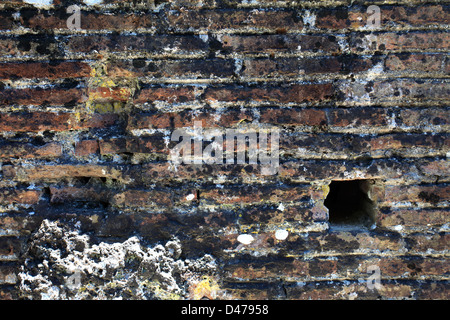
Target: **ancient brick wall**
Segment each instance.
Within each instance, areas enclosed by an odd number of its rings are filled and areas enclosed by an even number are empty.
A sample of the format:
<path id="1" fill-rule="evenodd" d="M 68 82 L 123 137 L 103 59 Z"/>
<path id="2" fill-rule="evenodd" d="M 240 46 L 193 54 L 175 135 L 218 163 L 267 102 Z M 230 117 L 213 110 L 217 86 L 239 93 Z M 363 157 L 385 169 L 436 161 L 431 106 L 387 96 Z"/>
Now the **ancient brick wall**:
<path id="1" fill-rule="evenodd" d="M 0 1 L 0 299 L 74 298 L 218 299 L 449 299 L 449 108 L 449 5 L 447 1 L 347 1 L 195 0 L 145 1 Z M 178 142 L 170 138 L 175 130 L 194 128 L 195 123 L 225 134 L 227 129 L 261 133 L 264 128 L 279 131 L 279 163 L 272 174 L 264 174 L 261 162 L 174 164 L 170 154 Z M 225 154 L 237 152 L 225 147 Z"/>

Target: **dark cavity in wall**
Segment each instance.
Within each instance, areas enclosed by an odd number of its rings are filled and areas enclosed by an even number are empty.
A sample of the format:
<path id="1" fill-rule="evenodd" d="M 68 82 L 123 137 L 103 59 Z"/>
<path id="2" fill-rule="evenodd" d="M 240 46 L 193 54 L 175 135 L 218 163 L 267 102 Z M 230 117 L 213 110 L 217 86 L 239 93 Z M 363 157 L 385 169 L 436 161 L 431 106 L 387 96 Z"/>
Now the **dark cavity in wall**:
<path id="1" fill-rule="evenodd" d="M 356 228 L 361 227 L 365 227 L 369 228 L 375 224 L 375 204 L 369 197 L 367 193 L 369 192 L 371 184 L 369 180 L 350 180 L 348 181 L 332 181 L 330 185 L 330 191 L 324 203 L 329 211 L 329 222 L 331 227 L 342 226 L 348 226 Z"/>

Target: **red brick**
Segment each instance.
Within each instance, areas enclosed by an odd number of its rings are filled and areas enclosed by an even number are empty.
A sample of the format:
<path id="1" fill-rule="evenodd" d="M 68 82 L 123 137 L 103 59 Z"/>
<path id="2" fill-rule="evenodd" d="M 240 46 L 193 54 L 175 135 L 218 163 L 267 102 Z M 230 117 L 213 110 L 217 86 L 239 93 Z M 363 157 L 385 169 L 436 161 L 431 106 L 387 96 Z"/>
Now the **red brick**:
<path id="1" fill-rule="evenodd" d="M 436 160 L 432 161 L 419 164 L 419 167 L 421 171 L 425 175 L 430 176 L 447 176 L 450 171 L 450 165 L 449 161 L 445 160 Z"/>
<path id="2" fill-rule="evenodd" d="M 402 177 L 408 180 L 408 176 L 404 173 L 410 173 L 416 166 L 406 161 L 400 163 L 392 159 L 388 158 L 386 159 L 375 159 L 368 163 L 359 163 L 358 161 L 338 160 L 333 161 L 319 160 L 309 160 L 285 161 L 280 163 L 279 172 L 278 176 L 281 178 L 293 179 L 295 181 L 315 181 L 324 179 L 339 180 L 346 180 L 351 179 L 348 175 L 353 172 L 358 172 L 360 177 L 362 176 L 366 179 L 398 179 Z M 430 161 L 424 161 L 422 165 L 429 165 Z"/>
<path id="3" fill-rule="evenodd" d="M 162 35 L 135 35 L 137 36 L 122 35 L 112 38 L 107 35 L 72 36 L 68 41 L 67 47 L 68 51 L 75 53 L 90 53 L 95 50 L 99 51 L 121 52 L 130 51 L 154 54 L 158 54 L 167 53 L 168 48 L 176 55 L 203 53 L 207 51 L 208 44 L 203 41 L 200 37 L 192 35 L 170 35 L 164 34 Z"/>
<path id="4" fill-rule="evenodd" d="M 323 101 L 332 97 L 333 91 L 331 84 L 308 84 L 304 85 L 293 85 L 286 87 L 281 87 L 252 88 L 246 87 L 242 88 L 238 87 L 230 88 L 210 88 L 205 91 L 205 100 L 212 102 L 220 101 L 223 102 L 261 102 L 284 103 L 298 103 L 311 101 L 316 102 Z"/>
<path id="5" fill-rule="evenodd" d="M 99 142 L 96 140 L 85 140 L 78 142 L 75 146 L 75 156 L 87 156 L 89 155 L 98 153 L 100 149 L 99 148 Z"/>
<path id="6" fill-rule="evenodd" d="M 91 164 L 61 164 L 59 165 L 37 165 L 28 168 L 18 167 L 8 168 L 8 176 L 17 181 L 49 180 L 50 181 L 59 180 L 63 178 L 78 177 L 92 177 L 116 179 L 123 182 L 126 181 L 121 169 L 111 166 Z"/>
<path id="7" fill-rule="evenodd" d="M 227 179 L 229 183 L 240 181 L 243 179 L 255 179 L 255 176 L 262 177 L 260 168 L 256 165 L 210 165 L 204 166 L 180 165 L 176 167 L 176 170 L 172 167 L 170 163 L 152 163 L 150 164 L 144 164 L 138 168 L 133 168 L 131 174 L 132 177 L 141 183 L 148 185 L 150 185 L 159 180 L 176 181 L 189 181 L 193 180 L 198 181 L 205 181 L 214 182 L 220 175 Z"/>
<path id="8" fill-rule="evenodd" d="M 13 15 L 14 11 L 13 10 L 9 10 L 5 8 L 4 8 L 0 14 L 0 30 L 5 30 L 12 29 L 14 26 L 14 22 Z"/>
<path id="9" fill-rule="evenodd" d="M 424 149 L 420 152 L 426 154 L 427 152 L 431 154 L 442 148 L 449 142 L 445 135 L 399 134 L 393 134 L 362 136 L 359 134 L 352 134 L 346 133 L 345 138 L 340 134 L 319 133 L 315 134 L 310 134 L 305 133 L 301 134 L 282 135 L 280 138 L 280 148 L 289 152 L 294 152 L 297 148 L 301 148 L 300 156 L 307 157 L 314 157 L 321 158 L 325 156 L 330 159 L 334 157 L 337 159 L 365 153 L 378 158 L 382 155 L 380 151 L 384 151 L 391 150 L 398 153 L 410 151 L 412 147 Z M 416 156 L 419 150 L 416 150 Z"/>
<path id="10" fill-rule="evenodd" d="M 161 16 L 156 13 L 147 12 L 146 14 L 126 13 L 115 12 L 115 15 L 94 13 L 88 12 L 83 12 L 81 19 L 82 23 L 80 28 L 88 30 L 118 30 L 122 31 L 127 30 L 134 31 L 138 28 L 151 28 L 158 27 L 162 23 Z"/>
<path id="11" fill-rule="evenodd" d="M 399 25 L 410 26 L 417 26 L 421 27 L 427 25 L 432 25 L 447 24 L 450 22 L 448 16 L 448 7 L 437 4 L 438 5 L 430 4 L 432 5 L 414 6 L 411 7 L 407 6 L 397 6 L 382 8 L 381 10 L 382 24 L 387 24 L 392 21 Z"/>
<path id="12" fill-rule="evenodd" d="M 316 258 L 307 260 L 291 259 L 286 259 L 275 262 L 269 266 L 262 260 L 255 258 L 249 262 L 243 261 L 236 265 L 228 265 L 226 269 L 228 277 L 239 279 L 254 280 L 272 280 L 278 277 L 281 272 L 285 277 L 303 280 L 318 279 L 332 276 L 336 278 L 351 280 L 358 280 L 362 278 L 368 278 L 370 274 L 367 271 L 370 266 L 376 266 L 380 268 L 380 274 L 382 283 L 385 278 L 395 278 L 399 279 L 404 278 L 413 279 L 423 276 L 438 275 L 445 274 L 446 259 L 421 259 L 406 257 L 399 258 L 395 257 L 371 258 L 357 256 L 351 259 L 345 256 L 339 256 L 333 260 L 329 260 L 325 258 Z"/>
<path id="13" fill-rule="evenodd" d="M 131 96 L 131 91 L 129 88 L 119 87 L 115 88 L 100 87 L 89 90 L 89 96 L 92 101 L 96 103 L 119 102 L 126 103 Z"/>
<path id="14" fill-rule="evenodd" d="M 367 140 L 367 144 L 371 149 L 366 151 L 375 150 L 388 150 L 390 149 L 399 151 L 406 150 L 410 149 L 417 148 L 429 149 L 430 152 L 441 149 L 449 144 L 449 140 L 446 134 L 389 134 L 380 136 L 368 138 Z M 364 139 L 360 142 L 363 144 Z"/>
<path id="15" fill-rule="evenodd" d="M 12 178 L 16 175 L 16 171 L 14 166 L 12 165 L 3 165 L 2 168 L 2 173 L 5 178 Z"/>
<path id="16" fill-rule="evenodd" d="M 254 118 L 250 110 L 246 110 L 226 109 L 227 110 L 212 111 L 214 110 L 208 111 L 194 112 L 190 110 L 177 112 L 148 114 L 149 113 L 144 113 L 133 115 L 128 118 L 128 130 L 139 129 L 161 129 L 178 128 L 193 127 L 195 121 L 202 121 L 202 128 L 225 128 L 234 126 L 244 120 L 251 122 Z"/>
<path id="17" fill-rule="evenodd" d="M 382 227 L 391 227 L 399 225 L 407 227 L 421 227 L 427 229 L 431 226 L 436 226 L 443 225 L 448 222 L 449 216 L 448 210 L 442 209 L 420 209 L 413 208 L 409 209 L 398 209 L 386 214 L 381 214 L 378 218 L 378 225 Z"/>
<path id="18" fill-rule="evenodd" d="M 37 58 L 39 56 L 47 57 L 52 56 L 52 59 L 58 60 L 64 58 L 61 49 L 59 39 L 57 40 L 54 35 L 51 35 L 43 33 L 37 34 L 27 34 L 17 35 L 0 39 L 0 54 L 4 55 L 7 58 L 21 58 L 28 61 L 31 57 Z"/>
<path id="19" fill-rule="evenodd" d="M 182 103 L 189 102 L 195 100 L 195 89 L 192 87 L 167 87 L 165 88 L 146 88 L 141 90 L 138 96 L 134 101 L 136 103 L 151 103 L 155 101 L 161 101 L 169 103 Z"/>
<path id="20" fill-rule="evenodd" d="M 406 257 L 407 258 L 385 258 L 376 263 L 380 268 L 380 272 L 382 276 L 389 277 L 406 277 L 413 278 L 418 275 L 422 276 L 439 275 L 444 275 L 447 271 L 447 267 L 448 262 L 444 259 L 438 259 L 428 258 L 423 260 Z"/>
<path id="21" fill-rule="evenodd" d="M 421 27 L 431 25 L 448 24 L 448 18 L 445 7 L 441 5 L 407 6 L 380 6 L 380 23 L 381 27 L 391 26 L 408 27 Z M 367 11 L 367 7 L 339 7 L 335 9 L 319 9 L 315 12 L 316 16 L 316 20 L 315 27 L 322 29 L 358 29 L 367 26 L 367 21 L 370 14 Z"/>
<path id="22" fill-rule="evenodd" d="M 263 123 L 268 123 L 276 125 L 278 124 L 285 125 L 291 125 L 318 126 L 327 124 L 327 119 L 325 110 L 315 109 L 295 109 L 273 108 L 268 108 L 266 109 L 261 109 L 260 113 L 261 115 L 260 121 Z"/>
<path id="23" fill-rule="evenodd" d="M 10 237 L 0 237 L 0 261 L 14 261 L 18 260 L 20 254 L 21 244 L 19 239 Z"/>
<path id="24" fill-rule="evenodd" d="M 261 262 L 255 259 L 253 262 L 242 262 L 237 265 L 232 265 L 226 266 L 226 271 L 229 277 L 249 280 L 271 279 L 276 278 L 278 273 L 281 272 L 287 277 L 297 277 L 302 278 L 307 277 L 308 273 L 309 263 L 306 261 L 295 260 L 289 261 L 290 259 L 286 261 L 284 259 L 277 262 L 274 261 L 270 266 L 262 264 Z"/>
<path id="25" fill-rule="evenodd" d="M 436 108 L 430 107 L 423 109 L 424 108 L 412 109 L 403 109 L 399 111 L 399 116 L 403 125 L 416 128 L 422 127 L 433 126 L 441 126 L 450 124 L 450 116 L 447 108 Z"/>
<path id="26" fill-rule="evenodd" d="M 88 64 L 81 62 L 60 62 L 56 64 L 33 62 L 23 62 L 19 63 L 0 63 L 0 79 L 14 79 L 18 78 L 25 79 L 43 78 L 50 79 L 89 77 L 91 70 Z"/>
<path id="27" fill-rule="evenodd" d="M 32 217 L 8 216 L 2 216 L 0 219 L 0 236 L 14 236 L 18 237 L 20 236 L 29 235 L 36 227 L 36 221 L 42 220 L 42 218 L 36 218 L 36 216 Z"/>
<path id="28" fill-rule="evenodd" d="M 78 89 L 8 89 L 3 91 L 0 100 L 0 105 L 41 105 L 62 106 L 66 104 L 73 104 L 80 103 L 84 101 L 82 90 Z"/>
<path id="29" fill-rule="evenodd" d="M 404 201 L 409 201 L 418 203 L 423 202 L 434 204 L 445 201 L 449 198 L 450 194 L 450 186 L 442 185 L 404 185 L 400 186 L 385 186 L 385 201 L 389 202 Z"/>
<path id="30" fill-rule="evenodd" d="M 119 115 L 115 114 L 108 113 L 106 114 L 87 114 L 81 115 L 79 121 L 77 121 L 77 117 L 73 116 L 71 117 L 76 119 L 75 120 L 71 120 L 70 127 L 72 130 L 76 130 L 92 128 L 106 128 L 113 125 L 119 121 Z"/>
<path id="31" fill-rule="evenodd" d="M 356 107 L 354 108 L 345 108 L 332 110 L 328 111 L 329 119 L 328 123 L 330 126 L 345 127 L 358 128 L 362 126 L 376 127 L 379 126 L 386 126 L 389 121 L 389 113 L 387 109 L 381 108 L 377 108 L 373 107 L 369 108 L 360 108 Z"/>
<path id="32" fill-rule="evenodd" d="M 420 290 L 418 290 L 417 297 L 418 300 L 449 300 L 450 296 L 448 289 L 448 282 L 444 281 L 434 281 L 429 283 L 425 283 L 421 285 Z"/>
<path id="33" fill-rule="evenodd" d="M 51 201 L 53 203 L 65 203 L 75 201 L 82 201 L 105 202 L 109 202 L 109 192 L 98 188 L 90 187 L 64 187 L 60 188 L 54 187 L 50 187 Z"/>
<path id="34" fill-rule="evenodd" d="M 15 284 L 17 281 L 16 270 L 14 267 L 8 266 L 0 266 L 0 285 L 11 284 Z"/>
<path id="35" fill-rule="evenodd" d="M 17 143 L 13 143 L 0 146 L 0 158 L 49 158 L 58 157 L 62 155 L 62 147 L 59 143 L 54 142 L 38 147 L 31 144 Z"/>
<path id="36" fill-rule="evenodd" d="M 41 195 L 39 191 L 29 190 L 2 189 L 0 189 L 0 204 L 11 204 L 15 203 L 24 204 L 35 204 L 39 201 L 40 195 Z"/>
<path id="37" fill-rule="evenodd" d="M 302 29 L 303 25 L 303 21 L 297 17 L 297 12 L 294 10 L 285 10 L 281 11 L 277 10 L 241 10 L 194 10 L 172 11 L 168 16 L 169 23 L 177 30 L 187 30 L 192 28 L 211 31 L 212 30 L 235 29 L 258 30 L 262 31 L 267 30 L 284 30 L 282 31 L 292 30 L 297 31 Z"/>
<path id="38" fill-rule="evenodd" d="M 99 141 L 101 154 L 107 154 L 130 153 L 168 153 L 168 150 L 165 144 L 163 136 L 150 136 L 152 137 L 130 138 L 118 138 L 103 140 L 103 139 Z"/>
<path id="39" fill-rule="evenodd" d="M 340 93 L 346 105 L 360 105 L 361 103 L 374 105 L 383 103 L 385 104 L 402 103 L 403 105 L 410 106 L 412 102 L 424 103 L 437 102 L 444 102 L 448 100 L 448 96 L 449 86 L 445 83 L 440 82 L 436 83 L 431 81 L 411 80 L 387 80 L 383 81 L 374 81 L 367 85 L 362 85 L 359 83 L 349 83 L 339 87 Z"/>
<path id="40" fill-rule="evenodd" d="M 145 208 L 155 206 L 171 206 L 173 202 L 170 194 L 166 192 L 161 191 L 149 190 L 128 190 L 121 193 L 114 195 L 112 200 L 112 204 L 119 207 L 136 207 Z"/>
<path id="41" fill-rule="evenodd" d="M 160 78 L 183 79 L 207 79 L 219 77 L 230 77 L 234 75 L 235 69 L 235 62 L 231 59 L 206 58 L 196 59 L 159 60 L 148 60 L 143 58 L 134 60 L 121 60 L 113 61 L 108 64 L 108 73 L 109 77 L 122 73 L 127 72 L 134 77 L 149 77 Z"/>
<path id="42" fill-rule="evenodd" d="M 431 31 L 429 32 L 412 32 L 398 33 L 388 32 L 375 34 L 361 35 L 357 36 L 350 42 L 350 46 L 353 52 L 368 51 L 372 50 L 389 51 L 416 50 L 446 50 L 448 47 L 449 37 L 448 33 L 437 31 Z"/>
<path id="43" fill-rule="evenodd" d="M 423 175 L 418 172 L 416 166 L 434 166 L 436 161 L 428 160 L 418 160 L 417 163 L 407 160 L 400 162 L 395 159 L 388 158 L 384 159 L 374 159 L 369 163 L 357 160 L 353 161 L 343 160 L 327 161 L 329 160 L 291 160 L 281 161 L 278 174 L 270 177 L 261 174 L 261 169 L 259 165 L 211 165 L 195 166 L 182 164 L 173 169 L 170 163 L 154 163 L 144 164 L 138 167 L 131 169 L 130 174 L 137 182 L 150 185 L 159 180 L 167 179 L 167 181 L 191 181 L 214 182 L 220 177 L 229 183 L 242 183 L 242 181 L 257 181 L 263 177 L 270 180 L 276 179 L 300 182 L 310 182 L 319 180 L 338 179 L 351 179 L 350 174 L 355 171 L 359 172 L 359 176 L 363 175 L 365 179 L 415 179 L 416 182 L 418 178 L 425 179 L 430 176 L 427 174 Z"/>
<path id="44" fill-rule="evenodd" d="M 425 260 L 407 257 L 402 258 L 392 257 L 375 258 L 357 257 L 350 259 L 345 256 L 339 256 L 333 260 L 329 260 L 325 258 L 318 258 L 310 259 L 306 261 L 297 259 L 289 260 L 289 259 L 278 261 L 281 265 L 277 266 L 275 260 L 269 268 L 263 261 L 258 261 L 257 258 L 250 262 L 242 262 L 237 265 L 230 265 L 225 268 L 229 277 L 250 280 L 259 280 L 263 279 L 268 280 L 275 279 L 281 271 L 287 278 L 294 278 L 304 280 L 317 278 L 318 279 L 332 276 L 336 278 L 344 278 L 348 280 L 358 280 L 362 278 L 368 278 L 369 274 L 367 271 L 370 266 L 376 266 L 380 268 L 380 273 L 382 281 L 386 278 L 395 278 L 399 279 L 403 278 L 414 279 L 419 277 L 444 274 L 445 272 L 446 259 L 429 259 Z"/>
<path id="45" fill-rule="evenodd" d="M 323 8 L 316 11 L 316 18 L 314 27 L 322 29 L 342 29 L 350 27 L 353 21 L 351 21 L 352 15 L 350 15 L 349 9 L 345 7 L 338 7 L 334 9 Z"/>
<path id="46" fill-rule="evenodd" d="M 200 196 L 201 202 L 221 204 L 251 203 L 270 202 L 278 203 L 283 202 L 300 201 L 309 195 L 309 188 L 301 187 L 286 187 L 282 188 L 276 187 L 262 187 L 257 185 L 255 186 L 247 186 L 242 188 L 230 189 L 222 189 L 200 190 Z"/>
<path id="47" fill-rule="evenodd" d="M 56 131 L 77 130 L 89 128 L 101 128 L 109 126 L 113 124 L 118 120 L 118 116 L 114 114 L 89 114 L 78 117 L 74 114 L 70 113 L 38 112 L 30 112 L 28 113 L 12 113 L 8 114 L 4 113 L 0 114 L 0 131 L 34 132 L 51 130 L 49 131 Z"/>
<path id="48" fill-rule="evenodd" d="M 402 54 L 388 55 L 385 60 L 385 71 L 403 71 L 410 72 L 410 70 L 420 71 L 425 72 L 446 72 L 443 68 L 444 62 L 446 57 L 442 54 L 413 54 L 410 53 L 406 54 Z"/>
<path id="49" fill-rule="evenodd" d="M 436 251 L 443 251 L 448 250 L 448 244 L 450 240 L 450 234 L 448 233 L 421 234 L 417 234 L 408 235 L 405 240 L 409 244 L 410 248 L 409 249 L 411 253 L 426 252 L 431 250 Z"/>
<path id="50" fill-rule="evenodd" d="M 2 216 L 4 217 L 0 217 L 0 236 L 18 236 L 20 233 L 20 229 L 24 228 L 23 227 L 23 224 L 21 220 L 23 220 L 23 218 L 18 218 L 6 216 Z"/>
<path id="51" fill-rule="evenodd" d="M 100 154 L 115 154 L 129 152 L 130 148 L 128 147 L 127 146 L 127 140 L 129 139 L 123 138 L 116 138 L 112 139 L 104 140 L 103 139 L 98 142 Z"/>
<path id="52" fill-rule="evenodd" d="M 161 23 L 158 15 L 154 14 L 139 15 L 139 14 L 115 12 L 113 15 L 109 14 L 97 13 L 82 11 L 80 19 L 81 23 L 81 29 L 86 30 L 136 30 L 136 28 L 151 28 L 157 26 L 158 22 Z M 27 20 L 21 18 L 21 25 L 26 28 L 53 29 L 67 29 L 67 20 L 61 17 L 58 13 L 52 10 L 38 12 Z"/>
<path id="53" fill-rule="evenodd" d="M 0 131 L 35 131 L 56 130 L 60 131 L 69 129 L 69 125 L 68 122 L 71 118 L 71 114 L 67 113 L 62 113 L 36 112 L 31 113 L 18 113 L 4 114 L 4 113 L 0 115 Z"/>
<path id="54" fill-rule="evenodd" d="M 242 197 L 242 203 L 237 202 L 238 196 L 232 195 L 224 200 L 219 200 L 216 202 L 220 205 L 222 203 L 226 205 L 222 208 L 217 205 L 216 210 L 218 215 L 223 211 L 227 212 L 231 208 L 238 215 L 234 223 L 238 226 L 247 225 L 295 225 L 299 223 L 303 226 L 306 226 L 316 222 L 325 222 L 328 218 L 328 212 L 319 212 L 309 199 L 306 190 L 304 195 L 300 195 L 299 192 L 295 190 L 289 193 L 294 193 L 295 199 L 287 199 L 274 193 L 272 198 L 258 202 L 252 199 L 251 195 Z M 204 202 L 209 205 L 208 201 L 212 204 L 215 200 L 210 200 L 204 201 L 200 195 L 201 205 Z M 225 224 L 233 224 L 228 219 Z M 270 236 L 275 240 L 274 233 Z M 284 207 L 279 207 L 281 202 Z M 280 199 L 277 203 L 275 199 Z"/>
<path id="55" fill-rule="evenodd" d="M 226 35 L 222 36 L 221 41 L 224 49 L 242 53 L 257 53 L 264 52 L 268 53 L 275 52 L 302 52 L 307 51 L 333 53 L 338 52 L 340 49 L 338 43 L 337 37 L 333 36 L 313 35 L 297 35 L 288 34 L 284 35 Z"/>

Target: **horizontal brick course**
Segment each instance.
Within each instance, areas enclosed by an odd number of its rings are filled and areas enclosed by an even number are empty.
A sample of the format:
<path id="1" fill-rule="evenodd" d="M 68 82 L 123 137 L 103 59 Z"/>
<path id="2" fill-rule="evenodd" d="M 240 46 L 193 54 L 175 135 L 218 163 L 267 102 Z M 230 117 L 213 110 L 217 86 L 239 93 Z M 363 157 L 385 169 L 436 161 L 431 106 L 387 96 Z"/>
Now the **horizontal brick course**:
<path id="1" fill-rule="evenodd" d="M 92 128 L 102 128 L 113 125 L 118 120 L 118 116 L 115 114 L 100 114 L 86 115 L 79 117 L 75 114 L 69 113 L 39 112 L 28 112 L 24 113 L 0 113 L 0 131 L 32 132 L 45 131 L 55 131 L 76 130 Z"/>
<path id="2" fill-rule="evenodd" d="M 213 88 L 205 90 L 204 98 L 206 101 L 213 102 L 246 102 L 248 101 L 278 103 L 298 103 L 310 101 L 322 101 L 330 98 L 333 95 L 332 84 L 309 84 L 307 85 L 293 85 L 285 87 L 249 88 L 241 88 L 237 87 L 227 88 Z"/>
<path id="3" fill-rule="evenodd" d="M 216 189 L 200 191 L 200 202 L 210 204 L 239 204 L 265 202 L 268 201 L 277 203 L 287 201 L 300 201 L 305 198 L 308 199 L 309 189 L 300 187 L 289 187 L 279 188 L 269 187 L 249 186 L 249 187 L 233 189 Z"/>
<path id="4" fill-rule="evenodd" d="M 203 53 L 208 50 L 208 44 L 203 41 L 200 37 L 192 35 L 171 35 L 167 36 L 159 35 L 144 35 L 132 36 L 118 35 L 114 40 L 100 35 L 88 35 L 84 36 L 74 36 L 69 39 L 67 45 L 67 49 L 73 53 L 89 53 L 94 50 L 99 51 L 123 52 L 131 50 L 138 52 L 143 52 L 155 54 L 163 54 L 167 48 L 177 54 L 194 54 Z"/>
<path id="5" fill-rule="evenodd" d="M 446 185 L 425 185 L 411 186 L 385 186 L 386 193 L 385 200 L 391 202 L 404 201 L 408 201 L 423 203 L 428 203 L 434 205 L 438 204 L 440 202 L 445 202 L 449 197 L 450 187 Z"/>
<path id="6" fill-rule="evenodd" d="M 36 204 L 39 200 L 40 196 L 40 192 L 36 191 L 19 190 L 11 189 L 0 189 L 0 204 L 10 204 L 14 203 L 25 204 Z"/>
<path id="7" fill-rule="evenodd" d="M 242 75 L 248 77 L 278 77 L 282 76 L 287 77 L 293 77 L 301 75 L 320 74 L 329 74 L 338 73 L 346 74 L 350 72 L 362 72 L 370 69 L 373 65 L 371 59 L 356 56 L 346 59 L 331 56 L 333 57 L 307 58 L 298 58 L 258 59 L 244 59 Z"/>
<path id="8" fill-rule="evenodd" d="M 0 237 L 0 261 L 15 261 L 19 259 L 21 243 L 19 239 L 12 237 Z"/>
<path id="9" fill-rule="evenodd" d="M 257 280 L 269 280 L 274 279 L 281 268 L 288 279 L 292 280 L 302 281 L 332 276 L 336 278 L 343 278 L 351 280 L 368 279 L 370 275 L 368 271 L 369 266 L 378 266 L 382 275 L 381 283 L 385 279 L 400 279 L 404 278 L 413 279 L 425 276 L 441 275 L 445 273 L 445 259 L 429 259 L 425 260 L 407 257 L 382 258 L 369 258 L 357 256 L 355 257 L 340 257 L 332 260 L 325 258 L 316 258 L 312 260 L 294 259 L 287 259 L 287 261 L 279 261 L 280 265 L 275 264 L 267 265 L 267 261 L 255 259 L 251 262 L 243 262 L 236 264 L 230 265 L 226 267 L 227 274 L 236 279 Z"/>
<path id="10" fill-rule="evenodd" d="M 80 164 L 76 165 L 38 165 L 32 168 L 7 168 L 6 176 L 13 179 L 20 181 L 47 180 L 56 180 L 69 177 L 92 177 L 116 179 L 122 179 L 123 177 L 122 173 L 119 169 L 109 166 L 90 164 L 92 165 L 85 165 Z M 3 172 L 5 176 L 5 167 L 3 167 Z"/>
<path id="11" fill-rule="evenodd" d="M 318 52 L 331 54 L 339 52 L 338 38 L 335 36 L 309 35 L 299 35 L 287 34 L 285 35 L 268 35 L 264 36 L 258 35 L 224 35 L 221 39 L 222 46 L 224 50 L 231 50 L 238 53 L 246 53 L 273 52 L 271 53 L 280 52 Z"/>
<path id="12" fill-rule="evenodd" d="M 445 24 L 449 22 L 448 18 L 445 13 L 448 12 L 448 6 L 431 4 L 422 6 L 380 6 L 380 10 L 381 24 L 385 26 L 408 27 L 422 27 L 428 25 L 436 25 Z M 315 26 L 321 29 L 358 29 L 367 26 L 367 20 L 371 14 L 367 13 L 367 7 L 356 7 L 352 8 L 340 7 L 333 9 L 320 9 L 316 11 L 317 16 Z"/>
<path id="13" fill-rule="evenodd" d="M 65 79 L 87 77 L 90 75 L 91 69 L 88 64 L 81 62 L 64 62 L 48 63 L 28 62 L 16 63 L 0 63 L 0 79 L 15 79 L 19 78 L 24 79 L 47 78 L 48 79 Z"/>
<path id="14" fill-rule="evenodd" d="M 62 106 L 69 104 L 73 105 L 83 101 L 83 92 L 79 89 L 18 89 L 12 90 L 4 90 L 0 101 L 0 105 L 39 105 Z"/>
<path id="15" fill-rule="evenodd" d="M 5 284 L 15 284 L 17 281 L 16 272 L 15 268 L 11 267 L 0 266 L 0 284 L 4 285 Z"/>
<path id="16" fill-rule="evenodd" d="M 445 224 L 448 219 L 449 213 L 448 209 L 419 209 L 414 208 L 410 209 L 401 209 L 393 210 L 387 214 L 381 215 L 379 221 L 380 226 L 387 227 L 391 227 L 400 225 L 407 227 L 433 226 L 441 226 Z"/>
<path id="17" fill-rule="evenodd" d="M 0 159 L 18 158 L 22 158 L 26 159 L 33 158 L 53 158 L 58 157 L 62 155 L 62 147 L 59 143 L 54 142 L 39 146 L 35 146 L 31 144 L 19 143 L 11 144 L 0 146 Z"/>
<path id="18" fill-rule="evenodd" d="M 445 51 L 448 47 L 448 35 L 443 34 L 442 31 L 432 31 L 428 32 L 416 31 L 418 32 L 399 33 L 387 32 L 378 34 L 375 36 L 372 34 L 365 35 L 361 34 L 356 35 L 349 40 L 349 46 L 353 52 L 377 51 L 378 50 L 383 52 L 404 51 L 429 51 L 433 52 L 442 50 Z"/>

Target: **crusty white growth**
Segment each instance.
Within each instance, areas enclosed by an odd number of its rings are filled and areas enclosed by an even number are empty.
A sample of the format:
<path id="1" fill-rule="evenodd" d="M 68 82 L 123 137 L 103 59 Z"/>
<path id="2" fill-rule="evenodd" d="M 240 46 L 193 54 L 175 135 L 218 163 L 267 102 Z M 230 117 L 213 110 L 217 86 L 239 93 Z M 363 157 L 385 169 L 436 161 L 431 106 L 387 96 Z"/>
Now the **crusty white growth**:
<path id="1" fill-rule="evenodd" d="M 34 299 L 166 299 L 179 299 L 188 298 L 188 286 L 205 275 L 212 275 L 216 269 L 215 259 L 209 255 L 193 260 L 183 260 L 179 258 L 182 252 L 180 242 L 176 239 L 169 241 L 164 245 L 157 245 L 153 247 L 143 246 L 138 237 L 132 237 L 123 242 L 91 244 L 89 236 L 70 229 L 55 222 L 44 220 L 38 230 L 32 237 L 25 255 L 26 259 L 18 276 L 20 290 L 23 294 L 23 298 Z"/>

